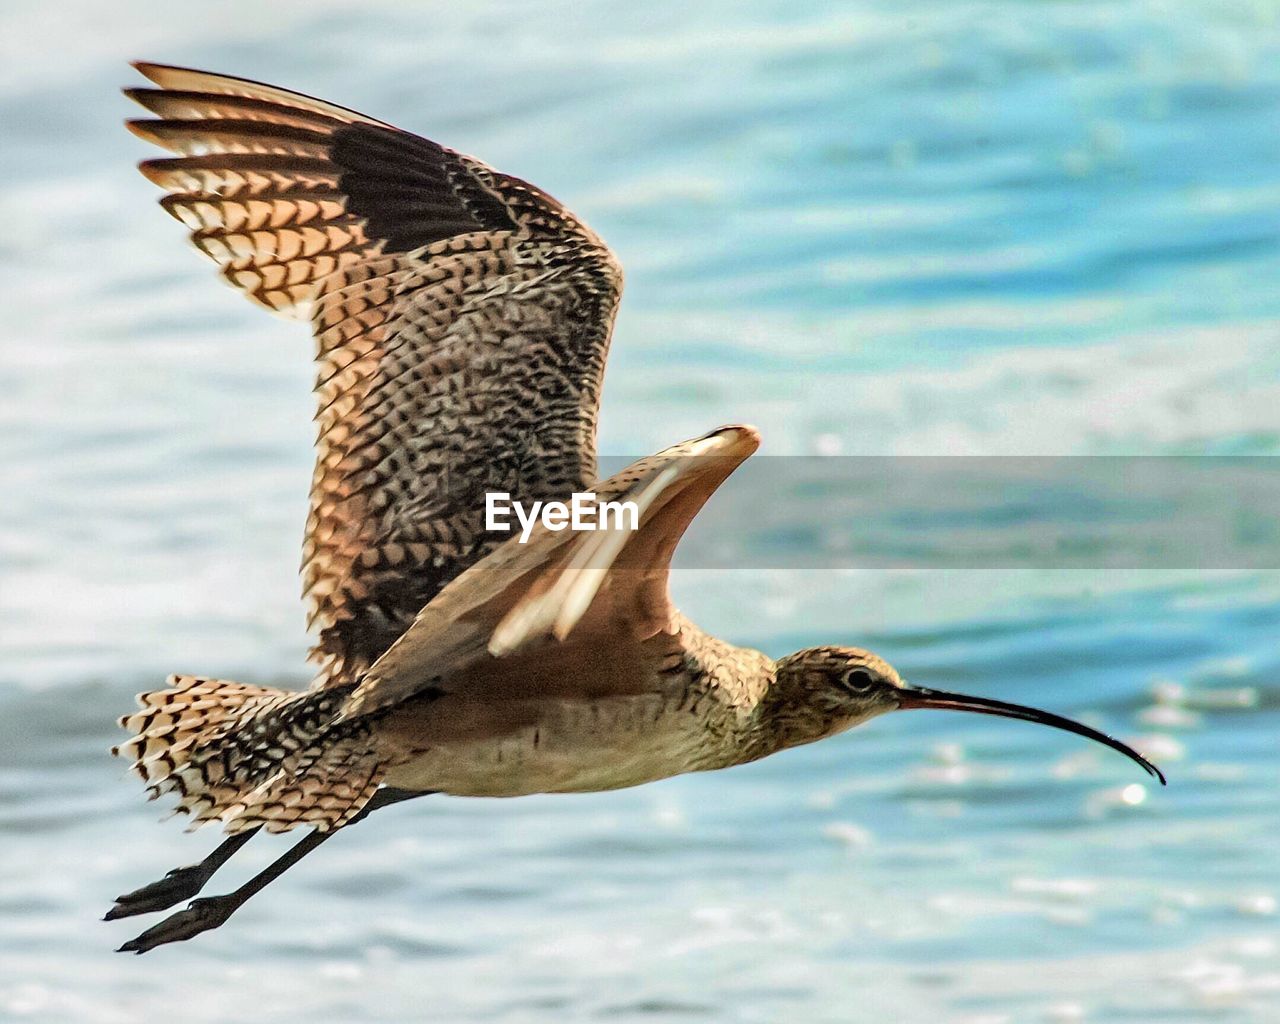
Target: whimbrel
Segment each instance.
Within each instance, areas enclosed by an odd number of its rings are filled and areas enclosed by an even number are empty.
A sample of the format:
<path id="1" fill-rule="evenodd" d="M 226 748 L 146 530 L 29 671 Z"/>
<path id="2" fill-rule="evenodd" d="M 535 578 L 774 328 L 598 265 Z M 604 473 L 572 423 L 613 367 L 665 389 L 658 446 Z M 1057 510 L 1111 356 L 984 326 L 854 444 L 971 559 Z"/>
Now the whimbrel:
<path id="1" fill-rule="evenodd" d="M 246 900 L 338 830 L 393 802 L 431 793 L 491 797 L 606 790 L 743 763 L 837 734 L 890 710 L 944 708 L 1029 720 L 1086 736 L 1126 754 L 1164 782 L 1158 768 L 1118 740 L 1058 715 L 1013 704 L 910 686 L 882 658 L 854 646 L 805 649 L 778 661 L 704 633 L 673 606 L 666 586 L 673 548 L 705 501 L 759 443 L 752 427 L 728 426 L 643 459 L 607 480 L 595 482 L 597 402 L 622 277 L 616 259 L 596 235 L 548 194 L 479 161 L 350 110 L 261 83 L 174 67 L 138 64 L 156 87 L 126 91 L 155 117 L 130 123 L 135 133 L 178 154 L 142 163 L 142 173 L 168 191 L 161 204 L 190 227 L 193 241 L 247 297 L 272 310 L 310 317 L 317 344 L 318 452 L 302 566 L 319 671 L 311 689 L 293 692 L 209 678 L 175 676 L 120 723 L 135 735 L 118 748 L 156 795 L 170 793 L 195 825 L 219 821 L 230 837 L 204 860 L 118 899 L 107 919 L 165 909 L 197 895 L 215 871 L 258 830 L 312 829 L 292 850 L 236 891 L 193 903 L 121 947 L 138 953 L 218 927 Z M 590 532 L 536 527 L 526 543 L 484 530 L 485 495 L 504 490 L 522 502 L 564 498 L 576 490 L 636 503 L 638 529 L 622 521 Z"/>

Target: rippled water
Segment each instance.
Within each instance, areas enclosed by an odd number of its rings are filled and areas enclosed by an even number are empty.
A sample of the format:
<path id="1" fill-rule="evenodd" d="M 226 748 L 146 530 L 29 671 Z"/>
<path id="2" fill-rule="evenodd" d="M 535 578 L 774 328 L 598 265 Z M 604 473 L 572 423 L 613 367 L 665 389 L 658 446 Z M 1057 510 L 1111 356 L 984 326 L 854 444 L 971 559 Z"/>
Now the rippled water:
<path id="1" fill-rule="evenodd" d="M 498 801 L 426 800 L 377 815 L 292 872 L 215 934 L 135 960 L 108 952 L 136 928 L 96 922 L 112 896 L 206 851 L 214 840 L 162 825 L 104 751 L 131 696 L 173 669 L 298 685 L 306 680 L 296 561 L 310 465 L 309 343 L 299 328 L 263 316 L 215 281 L 131 167 L 145 149 L 120 129 L 127 58 L 144 57 L 244 73 L 333 98 L 475 153 L 562 196 L 612 243 L 629 269 L 601 428 L 606 453 L 646 452 L 728 420 L 757 422 L 771 454 L 1276 454 L 1280 447 L 1280 24 L 1271 2 L 745 4 L 310 3 L 8 4 L 0 15 L 2 345 L 0 610 L 0 1018 L 63 1021 L 209 1020 L 1138 1021 L 1280 1020 L 1280 752 L 1280 576 L 1239 566 L 1215 572 L 1010 568 L 803 572 L 761 567 L 745 540 L 739 571 L 685 570 L 675 581 L 684 608 L 706 626 L 776 654 L 817 641 L 863 641 L 922 682 L 1052 706 L 1130 737 L 1169 769 L 1171 787 L 1156 792 L 1123 760 L 1045 730 L 956 715 L 891 716 L 845 737 L 737 770 L 607 795 Z M 280 847 L 254 841 L 238 868 L 260 868 Z"/>

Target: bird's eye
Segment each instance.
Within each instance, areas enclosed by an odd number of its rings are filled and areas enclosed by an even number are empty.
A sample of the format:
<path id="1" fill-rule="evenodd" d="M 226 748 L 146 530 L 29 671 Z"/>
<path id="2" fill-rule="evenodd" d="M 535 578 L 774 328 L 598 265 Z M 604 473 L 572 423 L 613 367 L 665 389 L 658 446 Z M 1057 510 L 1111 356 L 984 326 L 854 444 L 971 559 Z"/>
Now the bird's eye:
<path id="1" fill-rule="evenodd" d="M 854 693 L 864 693 L 870 691 L 875 686 L 875 678 L 871 671 L 864 667 L 853 667 L 844 671 L 840 678 L 840 683 L 843 688 Z"/>

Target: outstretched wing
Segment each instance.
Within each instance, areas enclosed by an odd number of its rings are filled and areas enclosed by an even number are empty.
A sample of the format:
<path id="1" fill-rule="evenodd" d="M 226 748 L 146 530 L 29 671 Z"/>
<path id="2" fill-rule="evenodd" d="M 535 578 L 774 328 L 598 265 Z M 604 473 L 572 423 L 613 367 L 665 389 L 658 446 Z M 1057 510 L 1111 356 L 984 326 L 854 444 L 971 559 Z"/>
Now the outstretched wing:
<path id="1" fill-rule="evenodd" d="M 595 432 L 601 380 L 621 286 L 621 271 L 607 247 L 583 224 L 543 191 L 466 156 L 352 111 L 261 83 L 180 68 L 138 64 L 157 88 L 126 91 L 156 117 L 129 123 L 134 133 L 179 155 L 141 163 L 142 173 L 168 191 L 161 205 L 190 227 L 194 244 L 221 266 L 223 276 L 256 303 L 287 314 L 310 315 L 317 343 L 318 451 L 303 558 L 304 589 L 320 636 L 314 653 L 331 681 L 348 681 L 379 657 L 440 588 L 497 543 L 482 531 L 485 491 L 504 490 L 523 501 L 562 497 L 595 478 Z"/>
<path id="2" fill-rule="evenodd" d="M 552 532 L 539 524 L 524 544 L 513 538 L 449 584 L 383 657 L 372 667 L 343 707 L 343 719 L 369 714 L 427 692 L 454 693 L 476 683 L 484 686 L 495 675 L 553 677 L 556 652 L 569 639 L 575 646 L 594 646 L 600 661 L 608 663 L 608 650 L 675 630 L 678 614 L 667 593 L 670 561 L 678 541 L 711 494 L 759 445 L 758 433 L 748 426 L 730 426 L 641 460 L 594 488 L 598 500 L 634 502 L 638 512 L 638 530 L 611 516 L 604 530 Z M 559 684 L 572 688 L 572 679 Z"/>

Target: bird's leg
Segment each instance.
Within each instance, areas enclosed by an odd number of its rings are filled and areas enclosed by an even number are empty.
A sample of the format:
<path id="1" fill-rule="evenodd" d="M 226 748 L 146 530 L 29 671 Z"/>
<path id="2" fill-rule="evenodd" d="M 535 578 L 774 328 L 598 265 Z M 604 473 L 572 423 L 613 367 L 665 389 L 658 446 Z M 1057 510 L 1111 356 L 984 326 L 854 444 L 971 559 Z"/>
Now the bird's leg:
<path id="1" fill-rule="evenodd" d="M 229 837 L 199 863 L 171 870 L 163 878 L 117 898 L 115 904 L 103 918 L 107 921 L 166 909 L 179 902 L 196 896 L 217 870 L 258 831 L 260 826 Z"/>
<path id="2" fill-rule="evenodd" d="M 344 827 L 348 827 L 363 820 L 374 811 L 403 801 L 425 796 L 434 795 L 436 791 L 422 790 L 406 790 L 383 785 L 374 794 L 366 804 Z"/>
<path id="3" fill-rule="evenodd" d="M 336 833 L 339 829 L 312 832 L 266 868 L 234 891 L 224 895 L 193 900 L 186 909 L 172 915 L 120 947 L 117 951 L 140 954 L 163 944 L 187 940 L 205 931 L 220 927 L 245 902 Z M 383 787 L 345 827 L 362 820 L 375 810 L 400 801 L 427 794 Z"/>
<path id="4" fill-rule="evenodd" d="M 162 944 L 187 940 L 207 930 L 219 927 L 247 900 L 324 842 L 338 830 L 312 832 L 262 871 L 231 893 L 215 897 L 194 899 L 185 909 L 170 916 L 120 947 L 116 952 L 132 952 L 140 954 Z"/>

